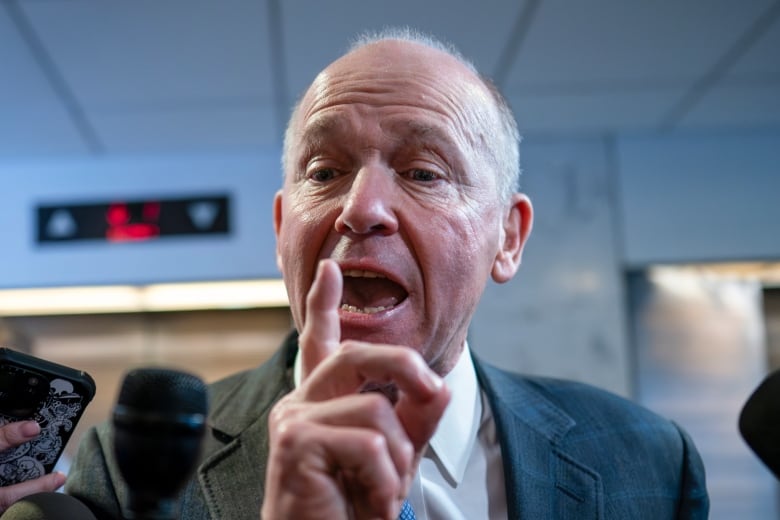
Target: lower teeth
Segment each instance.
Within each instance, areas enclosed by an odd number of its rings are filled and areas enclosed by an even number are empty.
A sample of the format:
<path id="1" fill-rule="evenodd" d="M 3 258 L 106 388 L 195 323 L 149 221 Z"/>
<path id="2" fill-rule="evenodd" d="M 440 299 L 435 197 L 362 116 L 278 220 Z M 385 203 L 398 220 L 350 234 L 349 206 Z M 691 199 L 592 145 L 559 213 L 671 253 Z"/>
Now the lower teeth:
<path id="1" fill-rule="evenodd" d="M 359 308 L 355 306 L 346 304 L 342 304 L 340 309 L 350 312 L 366 314 L 373 314 L 388 309 L 389 307 L 380 306 L 376 307 L 371 307 Z"/>

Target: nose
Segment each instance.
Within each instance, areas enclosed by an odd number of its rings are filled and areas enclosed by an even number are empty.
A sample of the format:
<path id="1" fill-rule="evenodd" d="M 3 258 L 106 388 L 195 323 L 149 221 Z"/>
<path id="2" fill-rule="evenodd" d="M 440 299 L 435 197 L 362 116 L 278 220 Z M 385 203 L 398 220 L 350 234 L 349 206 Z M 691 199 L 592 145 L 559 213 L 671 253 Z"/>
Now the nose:
<path id="1" fill-rule="evenodd" d="M 398 220 L 394 208 L 395 189 L 394 172 L 386 168 L 365 166 L 359 171 L 353 180 L 340 213 L 335 223 L 336 232 L 345 233 L 351 232 L 357 234 L 379 233 L 389 235 L 398 231 Z"/>

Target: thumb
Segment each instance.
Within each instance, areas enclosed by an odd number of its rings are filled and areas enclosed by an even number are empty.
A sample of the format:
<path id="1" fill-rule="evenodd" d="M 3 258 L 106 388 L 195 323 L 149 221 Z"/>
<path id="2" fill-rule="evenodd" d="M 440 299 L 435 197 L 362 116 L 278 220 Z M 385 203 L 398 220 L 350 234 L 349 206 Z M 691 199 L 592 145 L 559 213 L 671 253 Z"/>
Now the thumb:
<path id="1" fill-rule="evenodd" d="M 324 259 L 319 264 L 314 280 L 307 296 L 305 322 L 299 338 L 299 344 L 302 356 L 303 380 L 316 368 L 316 366 L 338 348 L 340 341 L 340 325 L 338 312 L 341 303 L 343 280 L 340 269 L 334 260 Z"/>

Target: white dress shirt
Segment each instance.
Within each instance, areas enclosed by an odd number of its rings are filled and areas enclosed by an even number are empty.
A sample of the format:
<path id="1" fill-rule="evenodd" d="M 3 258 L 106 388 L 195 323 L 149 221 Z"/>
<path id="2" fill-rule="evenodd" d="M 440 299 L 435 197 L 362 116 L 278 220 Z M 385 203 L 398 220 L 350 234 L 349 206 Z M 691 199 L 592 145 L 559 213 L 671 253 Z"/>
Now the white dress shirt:
<path id="1" fill-rule="evenodd" d="M 484 393 L 480 390 L 469 348 L 467 343 L 456 365 L 444 378 L 453 395 L 422 460 L 408 497 L 418 520 L 458 520 L 507 519 L 506 498 L 501 454 L 491 410 Z"/>
<path id="2" fill-rule="evenodd" d="M 426 451 L 411 487 L 408 497 L 418 520 L 494 520 L 507 518 L 507 507 L 501 454 L 492 413 L 486 397 L 479 387 L 468 345 L 466 343 L 457 364 L 444 379 L 452 394 L 451 400 Z M 294 369 L 294 376 L 296 387 L 301 381 L 301 356 L 297 354 Z"/>

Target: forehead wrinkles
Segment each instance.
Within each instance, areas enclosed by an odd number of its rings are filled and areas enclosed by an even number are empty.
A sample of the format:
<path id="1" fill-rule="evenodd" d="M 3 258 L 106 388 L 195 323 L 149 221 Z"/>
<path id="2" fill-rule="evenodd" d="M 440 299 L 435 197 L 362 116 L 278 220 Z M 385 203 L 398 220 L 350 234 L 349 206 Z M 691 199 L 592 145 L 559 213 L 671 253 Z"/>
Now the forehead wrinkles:
<path id="1" fill-rule="evenodd" d="M 372 147 L 371 139 L 388 138 L 396 142 L 400 146 L 414 146 L 435 149 L 448 155 L 450 160 L 462 161 L 463 159 L 455 138 L 443 128 L 437 120 L 430 121 L 426 120 L 405 118 L 397 119 L 392 117 L 381 120 L 376 128 L 365 128 L 359 125 L 360 118 L 353 114 L 346 115 L 326 112 L 315 114 L 306 125 L 302 134 L 302 145 L 306 158 L 334 137 L 340 141 L 342 137 L 350 138 L 350 142 L 359 142 L 350 137 L 356 132 L 360 137 L 363 146 Z M 350 108 L 357 108 L 354 104 Z"/>
<path id="2" fill-rule="evenodd" d="M 484 149 L 490 130 L 490 118 L 485 107 L 490 107 L 490 98 L 482 85 L 476 83 L 470 78 L 458 78 L 446 83 L 437 78 L 426 74 L 404 75 L 389 77 L 391 70 L 382 74 L 354 71 L 348 74 L 336 75 L 324 73 L 317 78 L 307 94 L 305 104 L 299 122 L 304 138 L 321 136 L 328 131 L 342 127 L 341 122 L 321 117 L 321 113 L 340 106 L 361 105 L 378 108 L 411 107 L 429 112 L 434 116 L 430 123 L 411 124 L 409 129 L 421 135 L 425 129 L 434 130 L 441 125 L 431 123 L 442 117 L 447 121 L 457 136 L 461 138 L 476 152 Z"/>

